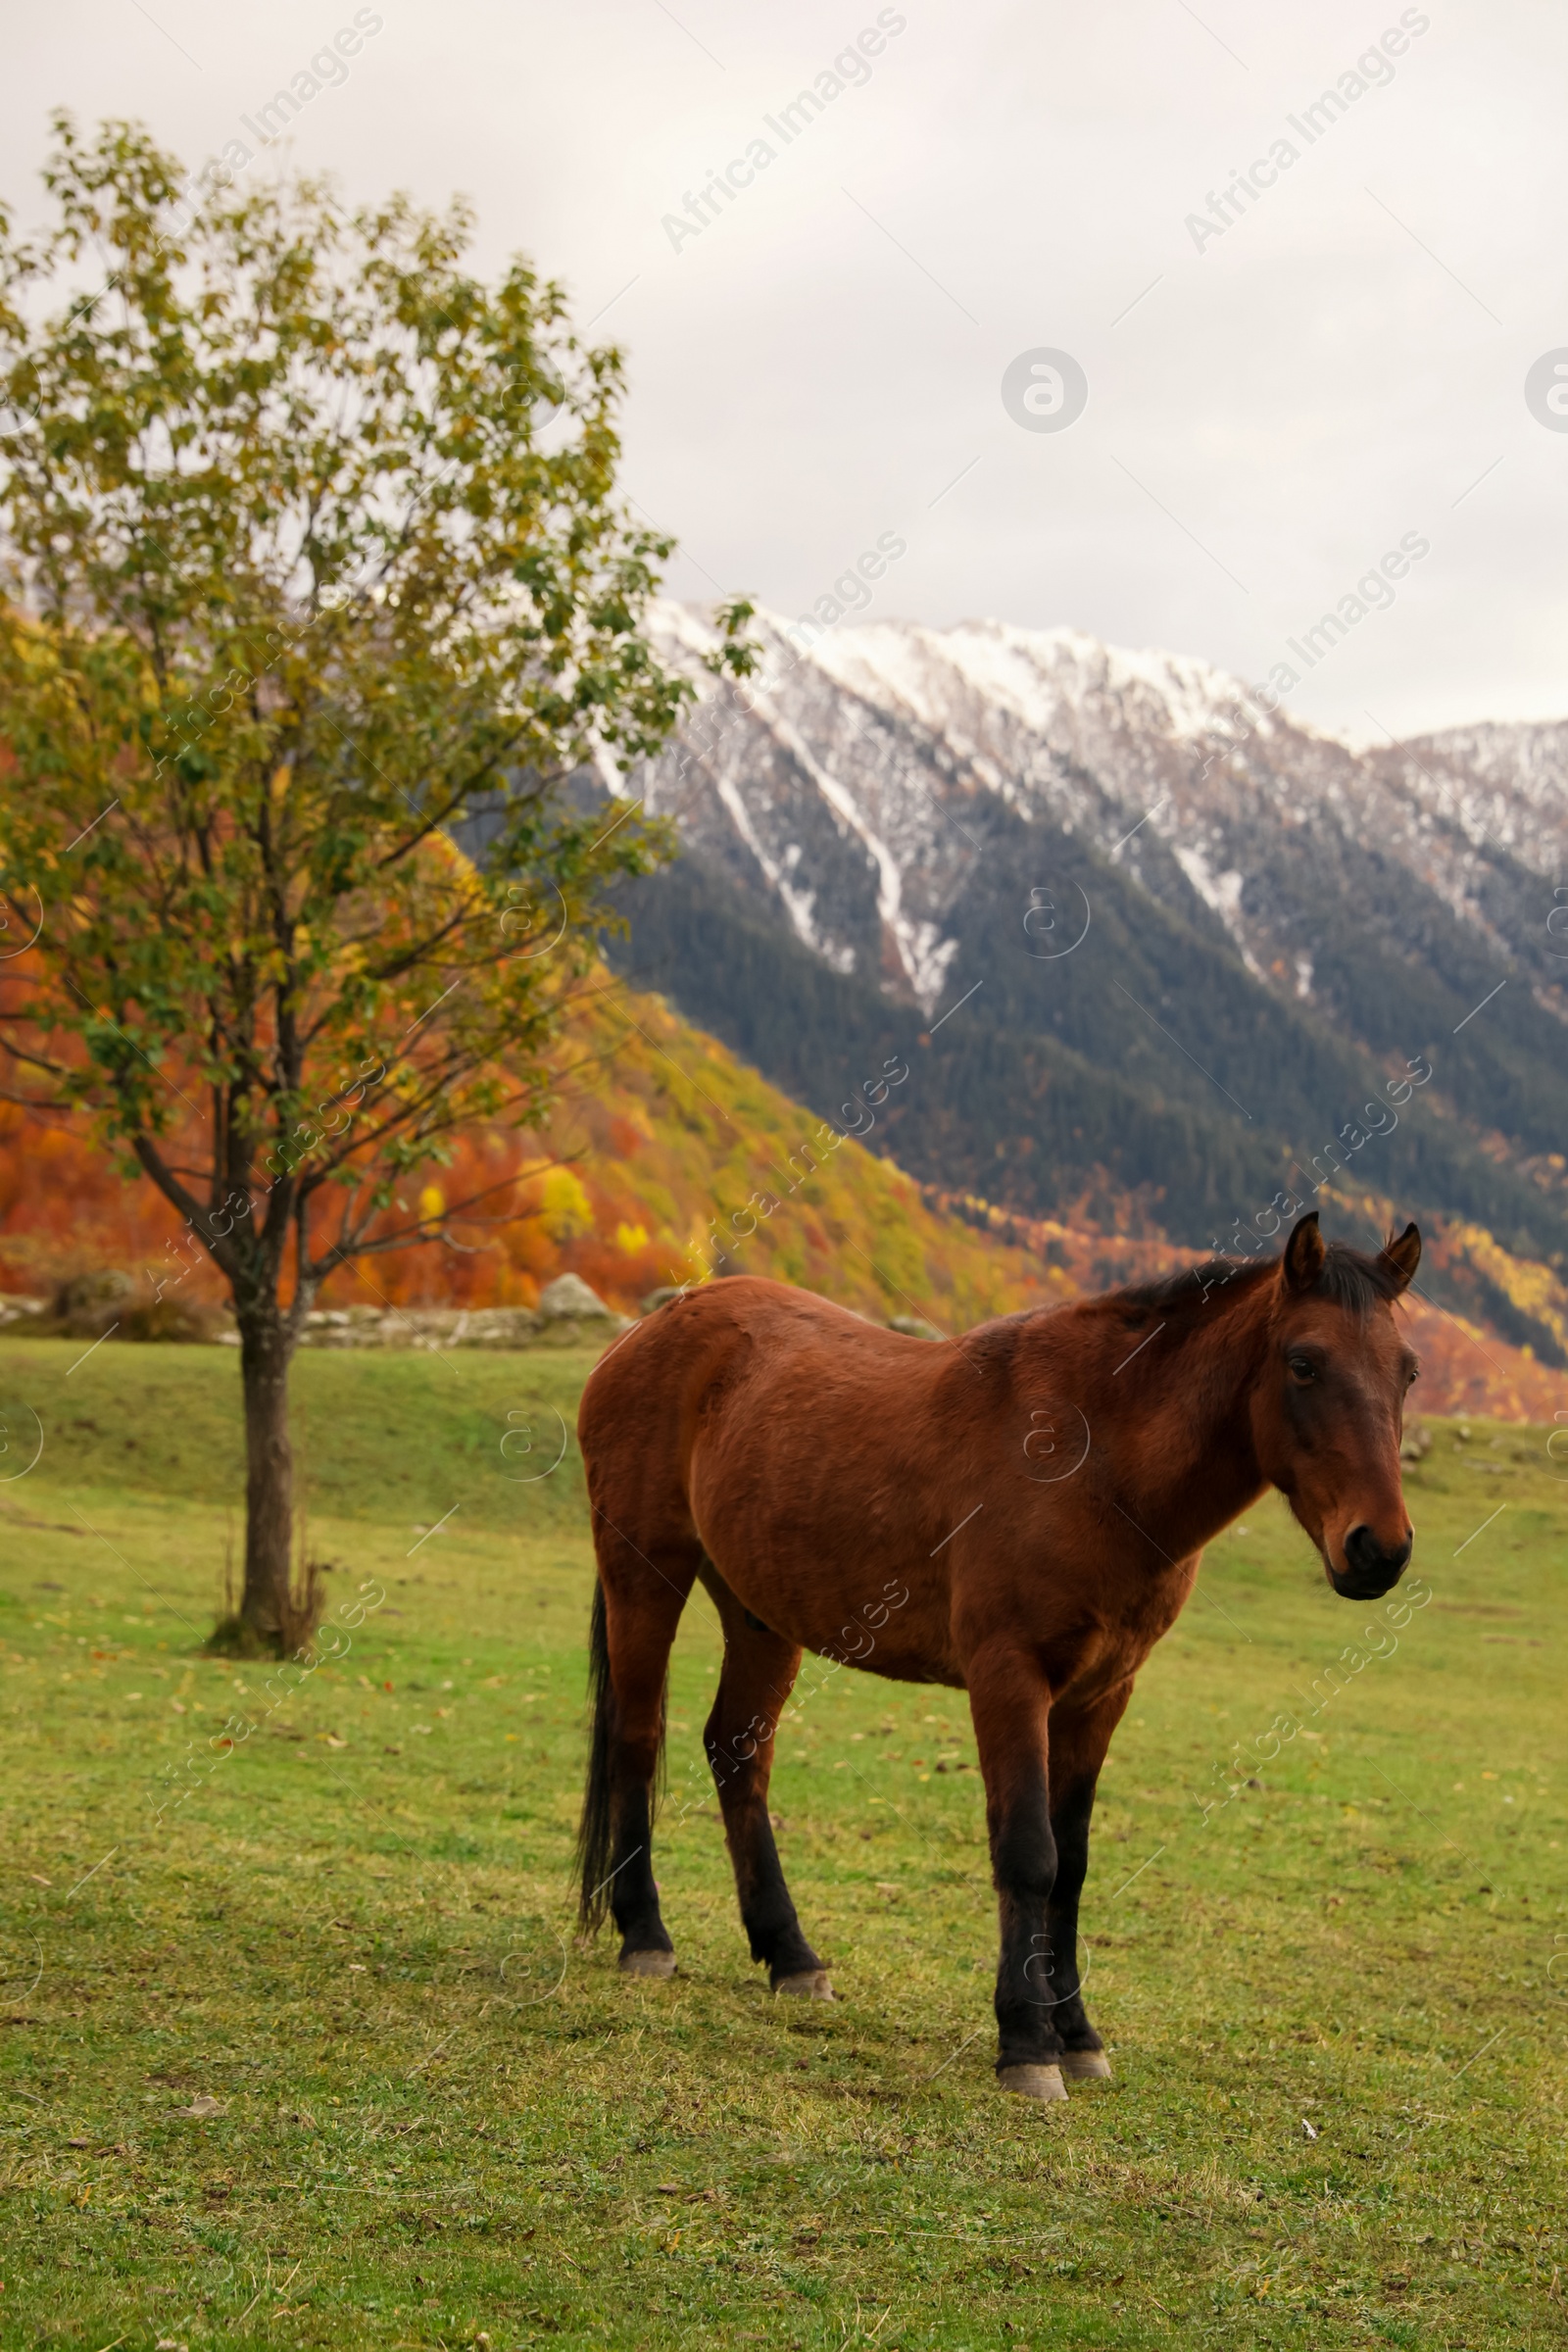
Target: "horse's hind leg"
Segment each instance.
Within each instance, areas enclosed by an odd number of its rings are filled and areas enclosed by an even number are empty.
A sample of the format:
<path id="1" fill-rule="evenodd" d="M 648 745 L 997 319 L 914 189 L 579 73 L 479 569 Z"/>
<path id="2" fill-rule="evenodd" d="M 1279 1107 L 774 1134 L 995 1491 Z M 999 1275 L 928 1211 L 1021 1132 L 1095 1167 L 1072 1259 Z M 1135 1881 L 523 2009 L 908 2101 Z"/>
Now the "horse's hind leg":
<path id="1" fill-rule="evenodd" d="M 718 1609 L 725 1637 L 724 1662 L 714 1702 L 705 1729 L 705 1744 L 717 1788 L 742 1914 L 754 1960 L 767 1963 L 774 1992 L 832 1998 L 827 1970 L 803 1934 L 783 1874 L 766 1806 L 775 1733 L 800 1665 L 801 1649 L 752 1617 L 709 1564 L 702 1574 Z"/>
<path id="2" fill-rule="evenodd" d="M 629 1975 L 668 1977 L 675 1969 L 673 1945 L 661 1914 L 651 1849 L 655 1781 L 663 1740 L 667 1664 L 681 1613 L 701 1557 L 698 1542 L 655 1546 L 657 1558 L 646 1555 L 598 1517 L 594 1525 L 600 1571 L 594 1610 L 591 1669 L 595 1706 L 588 1779 L 579 1842 L 582 1921 L 586 1929 L 596 1927 L 607 1906 L 621 1934 L 620 1968 Z"/>

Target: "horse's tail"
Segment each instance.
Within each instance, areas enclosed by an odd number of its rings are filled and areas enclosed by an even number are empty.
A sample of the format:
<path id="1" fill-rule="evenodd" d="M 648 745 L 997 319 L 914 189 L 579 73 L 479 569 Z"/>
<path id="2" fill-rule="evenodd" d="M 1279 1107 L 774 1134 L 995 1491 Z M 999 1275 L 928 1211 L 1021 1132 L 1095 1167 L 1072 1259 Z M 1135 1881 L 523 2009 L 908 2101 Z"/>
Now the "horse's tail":
<path id="1" fill-rule="evenodd" d="M 579 1928 L 587 1936 L 598 1932 L 609 1905 L 608 1887 L 612 1835 L 611 1758 L 613 1728 L 614 1696 L 611 1677 L 606 1594 L 602 1581 L 596 1580 L 590 1636 L 589 1695 L 592 1708 L 588 1764 L 576 1851 L 579 1876 Z"/>

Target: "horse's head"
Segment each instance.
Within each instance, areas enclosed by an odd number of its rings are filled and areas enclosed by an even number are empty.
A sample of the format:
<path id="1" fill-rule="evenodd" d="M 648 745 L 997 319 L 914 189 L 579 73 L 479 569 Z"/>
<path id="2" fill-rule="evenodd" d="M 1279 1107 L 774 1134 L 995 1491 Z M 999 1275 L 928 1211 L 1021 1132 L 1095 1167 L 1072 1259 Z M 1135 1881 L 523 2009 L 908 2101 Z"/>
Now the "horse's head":
<path id="1" fill-rule="evenodd" d="M 1419 1367 L 1392 1313 L 1392 1302 L 1407 1288 L 1421 1258 L 1420 1235 L 1412 1222 L 1374 1258 L 1342 1245 L 1324 1243 L 1315 1211 L 1300 1219 L 1291 1232 L 1269 1305 L 1267 1348 L 1252 1399 L 1253 1436 L 1260 1469 L 1286 1495 L 1296 1517 L 1317 1545 L 1334 1591 L 1356 1601 L 1379 1597 L 1395 1584 L 1410 1557 L 1413 1534 L 1402 1496 L 1399 1457 L 1404 1396 Z"/>

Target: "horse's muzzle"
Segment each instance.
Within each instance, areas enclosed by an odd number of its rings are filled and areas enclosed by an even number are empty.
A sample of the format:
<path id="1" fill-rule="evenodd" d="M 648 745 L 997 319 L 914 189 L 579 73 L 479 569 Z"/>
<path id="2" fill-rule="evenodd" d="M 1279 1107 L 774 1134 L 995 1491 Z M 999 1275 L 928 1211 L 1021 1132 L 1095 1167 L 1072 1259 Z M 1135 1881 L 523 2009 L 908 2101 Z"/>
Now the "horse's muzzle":
<path id="1" fill-rule="evenodd" d="M 1380 1598 L 1396 1584 L 1411 1557 L 1413 1539 L 1409 1534 L 1398 1546 L 1389 1550 L 1382 1545 L 1369 1526 L 1362 1524 L 1348 1531 L 1343 1547 L 1348 1567 L 1341 1572 L 1328 1565 L 1329 1580 L 1338 1594 L 1358 1601 Z"/>

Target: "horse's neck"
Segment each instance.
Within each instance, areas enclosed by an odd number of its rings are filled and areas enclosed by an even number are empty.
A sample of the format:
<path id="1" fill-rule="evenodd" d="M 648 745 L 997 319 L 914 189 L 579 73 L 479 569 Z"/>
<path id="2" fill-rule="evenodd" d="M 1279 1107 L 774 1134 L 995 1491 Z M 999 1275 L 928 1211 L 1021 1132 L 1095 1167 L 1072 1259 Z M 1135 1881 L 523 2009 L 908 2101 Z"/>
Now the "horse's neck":
<path id="1" fill-rule="evenodd" d="M 1129 1465 L 1141 1522 L 1174 1560 L 1200 1549 L 1253 1500 L 1265 1483 L 1258 1468 L 1251 1431 L 1250 1395 L 1262 1367 L 1269 1302 L 1265 1289 L 1250 1284 L 1227 1300 L 1220 1295 L 1188 1315 L 1176 1331 L 1177 1347 L 1160 1364 L 1158 1397 L 1146 1390 L 1126 1425 L 1126 1441 L 1111 1451 Z M 1134 1442 L 1139 1431 L 1153 1443 Z"/>

